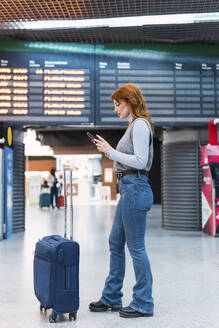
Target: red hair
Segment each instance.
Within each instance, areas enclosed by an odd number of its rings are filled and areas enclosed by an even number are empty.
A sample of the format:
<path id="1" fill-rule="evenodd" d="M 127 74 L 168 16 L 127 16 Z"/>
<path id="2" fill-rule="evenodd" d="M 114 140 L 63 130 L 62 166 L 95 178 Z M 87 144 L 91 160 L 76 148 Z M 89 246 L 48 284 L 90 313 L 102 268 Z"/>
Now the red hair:
<path id="1" fill-rule="evenodd" d="M 135 85 L 133 84 L 125 84 L 114 91 L 110 97 L 111 99 L 116 101 L 118 102 L 122 100 L 130 104 L 131 110 L 131 114 L 134 120 L 138 118 L 143 118 L 147 120 L 150 124 L 151 125 L 152 133 L 154 133 L 154 125 L 151 118 L 149 113 L 147 110 L 147 104 L 140 89 Z"/>

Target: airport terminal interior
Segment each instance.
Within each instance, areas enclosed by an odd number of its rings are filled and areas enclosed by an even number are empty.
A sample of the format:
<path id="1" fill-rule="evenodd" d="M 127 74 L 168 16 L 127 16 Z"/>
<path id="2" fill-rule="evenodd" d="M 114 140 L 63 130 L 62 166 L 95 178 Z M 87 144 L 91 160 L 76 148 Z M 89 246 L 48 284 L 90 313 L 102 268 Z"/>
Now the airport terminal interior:
<path id="1" fill-rule="evenodd" d="M 219 147 L 218 143 L 219 101 L 219 1 L 194 1 L 100 0 L 70 1 L 66 0 L 0 1 L 0 281 L 0 328 L 47 327 L 54 325 L 61 327 L 94 328 L 98 327 L 199 328 L 219 328 L 219 258 Z M 118 177 L 114 171 L 114 163 L 103 152 L 99 152 L 90 134 L 102 136 L 114 149 L 127 129 L 130 117 L 122 120 L 116 112 L 110 95 L 118 88 L 130 83 L 138 86 L 141 90 L 154 125 L 153 144 L 153 163 L 147 177 L 154 196 L 154 203 L 147 215 L 145 244 L 151 264 L 153 280 L 154 313 L 153 317 L 121 318 L 118 312 L 110 311 L 96 313 L 89 310 L 89 304 L 100 299 L 109 267 L 109 237 L 117 205 L 120 199 Z M 65 219 L 67 214 L 67 239 L 73 230 L 73 239 L 80 244 L 79 278 L 79 296 L 80 302 L 76 320 L 69 320 L 69 312 L 57 315 L 56 322 L 51 322 L 52 309 L 41 309 L 34 288 L 34 261 L 36 243 L 47 235 L 64 235 Z M 126 271 L 123 289 L 123 307 L 128 306 L 132 299 L 132 289 L 135 283 L 135 275 L 130 254 L 126 246 Z M 57 202 L 51 203 L 51 174 L 54 170 L 57 181 Z"/>

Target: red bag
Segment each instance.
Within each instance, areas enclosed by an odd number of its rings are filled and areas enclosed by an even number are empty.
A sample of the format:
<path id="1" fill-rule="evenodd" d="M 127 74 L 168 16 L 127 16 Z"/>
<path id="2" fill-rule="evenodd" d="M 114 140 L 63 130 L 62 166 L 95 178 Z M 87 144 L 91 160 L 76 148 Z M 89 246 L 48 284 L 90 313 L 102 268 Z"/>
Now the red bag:
<path id="1" fill-rule="evenodd" d="M 59 196 L 58 199 L 58 205 L 59 207 L 63 207 L 64 205 L 64 196 Z"/>

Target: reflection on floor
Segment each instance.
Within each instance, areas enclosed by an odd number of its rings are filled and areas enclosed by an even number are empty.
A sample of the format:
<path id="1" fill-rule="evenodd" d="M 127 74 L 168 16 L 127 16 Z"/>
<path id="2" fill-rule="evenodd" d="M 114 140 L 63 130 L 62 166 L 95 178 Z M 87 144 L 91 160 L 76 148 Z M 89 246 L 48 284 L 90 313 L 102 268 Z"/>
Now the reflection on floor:
<path id="1" fill-rule="evenodd" d="M 203 328 L 207 327 L 216 328 L 219 324 L 219 313 L 218 309 L 219 299 L 219 239 L 209 237 L 201 232 L 181 232 L 162 230 L 161 225 L 161 207 L 156 205 L 149 214 L 146 241 L 154 278 L 153 294 L 155 302 L 155 315 L 151 318 L 125 319 L 119 317 L 118 313 L 91 313 L 88 309 L 88 303 L 99 299 L 108 267 L 108 237 L 115 209 L 115 205 L 105 203 L 101 205 L 83 204 L 76 204 L 74 210 L 74 237 L 81 245 L 80 276 L 80 307 L 77 322 L 69 322 L 67 316 L 61 316 L 57 322 L 58 327 L 96 328 L 129 327 L 138 328 L 142 327 L 155 328 Z M 34 246 L 37 240 L 45 235 L 63 233 L 64 219 L 64 210 L 40 209 L 36 206 L 26 208 L 26 232 L 14 234 L 12 238 L 0 242 L 0 328 L 19 328 L 50 327 L 48 320 L 48 313 L 39 313 L 39 303 L 34 295 L 32 267 Z M 130 258 L 127 251 L 127 261 L 126 276 L 123 289 L 124 297 L 124 306 L 128 305 L 132 295 L 131 287 L 134 283 L 134 276 Z"/>

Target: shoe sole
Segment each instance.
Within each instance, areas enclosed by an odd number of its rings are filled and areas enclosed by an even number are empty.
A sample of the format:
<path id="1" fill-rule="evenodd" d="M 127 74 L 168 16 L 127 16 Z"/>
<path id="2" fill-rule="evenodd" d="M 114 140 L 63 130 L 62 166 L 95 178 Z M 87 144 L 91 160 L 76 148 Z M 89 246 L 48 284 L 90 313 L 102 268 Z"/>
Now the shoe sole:
<path id="1" fill-rule="evenodd" d="M 105 312 L 109 310 L 113 311 L 111 312 L 116 312 L 120 311 L 120 308 L 113 308 L 109 307 L 105 308 L 98 308 L 90 306 L 89 307 L 90 311 L 95 312 Z"/>
<path id="2" fill-rule="evenodd" d="M 130 314 L 122 312 L 119 313 L 120 317 L 125 318 L 131 318 L 146 317 L 151 317 L 154 315 L 152 314 L 148 314 L 140 313 L 134 314 Z"/>

